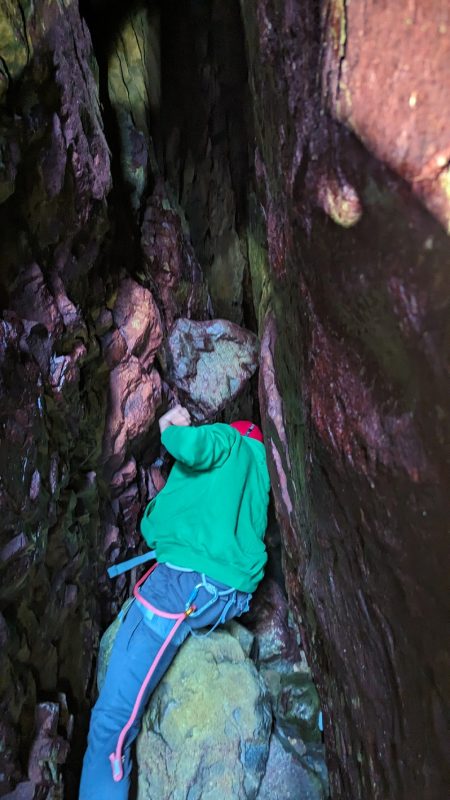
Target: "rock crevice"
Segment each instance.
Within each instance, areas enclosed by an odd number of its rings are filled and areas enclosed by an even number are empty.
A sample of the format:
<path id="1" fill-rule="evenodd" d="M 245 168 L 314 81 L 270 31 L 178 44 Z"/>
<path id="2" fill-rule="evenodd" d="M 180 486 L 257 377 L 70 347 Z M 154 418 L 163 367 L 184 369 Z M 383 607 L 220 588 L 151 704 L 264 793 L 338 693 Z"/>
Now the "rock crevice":
<path id="1" fill-rule="evenodd" d="M 262 418 L 277 522 L 268 530 L 268 543 L 281 557 L 293 624 L 298 627 L 320 694 L 333 798 L 445 797 L 449 782 L 442 748 L 448 702 L 446 612 L 448 386 L 444 353 L 448 336 L 449 116 L 447 110 L 448 10 L 443 0 L 434 0 L 413 10 L 408 0 L 385 4 L 270 0 L 112 3 L 70 0 L 3 1 L 0 16 L 0 480 L 0 642 L 0 794 L 15 797 L 75 796 L 100 635 L 128 594 L 127 578 L 109 584 L 103 567 L 139 550 L 138 520 L 145 503 L 163 487 L 170 461 L 161 456 L 156 417 L 176 398 L 189 404 L 198 421 L 218 414 Z M 252 653 L 271 693 L 276 725 L 265 756 L 277 772 L 291 753 L 288 791 L 320 762 L 295 725 L 303 720 L 302 678 L 287 687 L 284 670 Z M 267 583 L 273 620 L 283 600 L 269 582 L 282 569 L 274 556 Z M 259 787 L 261 799 L 281 790 L 266 776 Z M 223 380 L 218 388 L 207 381 L 218 368 Z"/>

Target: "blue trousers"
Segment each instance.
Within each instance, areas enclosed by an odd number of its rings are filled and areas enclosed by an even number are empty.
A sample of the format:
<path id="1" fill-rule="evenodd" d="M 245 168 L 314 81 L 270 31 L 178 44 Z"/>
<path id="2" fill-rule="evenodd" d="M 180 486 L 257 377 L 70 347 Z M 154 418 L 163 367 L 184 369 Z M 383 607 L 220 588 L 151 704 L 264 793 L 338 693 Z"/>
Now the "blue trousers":
<path id="1" fill-rule="evenodd" d="M 183 622 L 162 657 L 150 681 L 135 721 L 126 738 L 123 753 L 123 779 L 117 783 L 113 780 L 109 755 L 115 750 L 120 732 L 127 722 L 144 679 L 155 656 L 175 622 L 151 614 L 136 600 L 130 605 L 123 619 L 114 643 L 103 687 L 92 712 L 88 737 L 88 745 L 83 763 L 79 800 L 127 800 L 132 764 L 130 756 L 131 745 L 139 732 L 142 716 L 150 696 L 165 673 L 186 637 L 200 628 L 215 626 L 218 621 L 224 622 L 248 610 L 251 595 L 235 590 L 196 572 L 160 564 L 141 587 L 140 594 L 157 608 L 172 613 L 183 612 L 188 600 L 197 586 L 195 602 L 198 611 Z"/>

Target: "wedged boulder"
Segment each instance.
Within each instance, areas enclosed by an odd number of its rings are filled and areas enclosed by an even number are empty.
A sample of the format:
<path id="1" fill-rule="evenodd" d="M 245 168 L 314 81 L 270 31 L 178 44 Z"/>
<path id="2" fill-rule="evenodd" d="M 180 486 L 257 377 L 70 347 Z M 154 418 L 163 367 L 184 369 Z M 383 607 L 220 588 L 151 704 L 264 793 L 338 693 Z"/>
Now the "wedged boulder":
<path id="1" fill-rule="evenodd" d="M 168 339 L 165 350 L 166 366 L 165 378 L 176 389 L 181 400 L 196 419 L 201 420 L 212 417 L 239 394 L 258 367 L 259 343 L 257 338 L 254 334 L 231 322 L 219 319 L 198 322 L 180 317 L 176 322 Z"/>
<path id="2" fill-rule="evenodd" d="M 152 698 L 137 745 L 137 755 L 139 767 L 139 799 L 146 800 L 157 797 L 161 800 L 186 800 L 212 800 L 218 797 L 236 800 L 256 798 L 267 760 L 271 722 L 270 706 L 264 685 L 253 664 L 245 655 L 239 642 L 226 631 L 219 631 L 203 640 L 192 638 L 187 640 Z"/>

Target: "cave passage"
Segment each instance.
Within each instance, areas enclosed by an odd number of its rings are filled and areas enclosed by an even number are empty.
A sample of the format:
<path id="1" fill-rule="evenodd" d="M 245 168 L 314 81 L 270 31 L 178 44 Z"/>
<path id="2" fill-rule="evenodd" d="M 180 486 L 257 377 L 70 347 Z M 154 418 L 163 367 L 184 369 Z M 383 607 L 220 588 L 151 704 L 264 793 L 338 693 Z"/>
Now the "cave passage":
<path id="1" fill-rule="evenodd" d="M 204 642 L 189 638 L 149 705 L 136 749 L 133 793 L 140 798 L 298 800 L 439 800 L 448 795 L 450 779 L 444 747 L 449 704 L 447 639 L 448 397 L 450 178 L 449 8 L 445 0 L 430 0 L 428 4 L 283 0 L 113 0 L 3 0 L 0 10 L 0 504 L 0 796 L 20 800 L 76 798 L 90 710 L 103 680 L 119 612 L 139 571 L 110 580 L 105 569 L 145 550 L 138 526 L 144 509 L 164 485 L 173 461 L 161 446 L 157 419 L 174 403 L 183 403 L 197 423 L 253 418 L 263 430 L 272 491 L 266 542 L 269 564 L 247 614 Z"/>

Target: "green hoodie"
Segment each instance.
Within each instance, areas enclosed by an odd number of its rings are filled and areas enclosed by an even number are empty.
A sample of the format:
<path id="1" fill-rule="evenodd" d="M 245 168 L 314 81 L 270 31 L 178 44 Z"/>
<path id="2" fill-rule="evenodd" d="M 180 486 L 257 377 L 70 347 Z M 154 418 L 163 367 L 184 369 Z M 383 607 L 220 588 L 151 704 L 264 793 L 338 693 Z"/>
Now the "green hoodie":
<path id="1" fill-rule="evenodd" d="M 184 426 L 170 426 L 162 432 L 162 443 L 176 459 L 166 485 L 147 507 L 141 522 L 141 531 L 150 548 L 155 549 L 158 561 L 171 563 L 201 572 L 225 584 L 246 592 L 253 592 L 262 578 L 267 557 L 263 539 L 267 524 L 268 495 L 270 486 L 264 446 L 261 442 L 242 435 L 227 424 L 217 423 L 198 427 Z"/>

